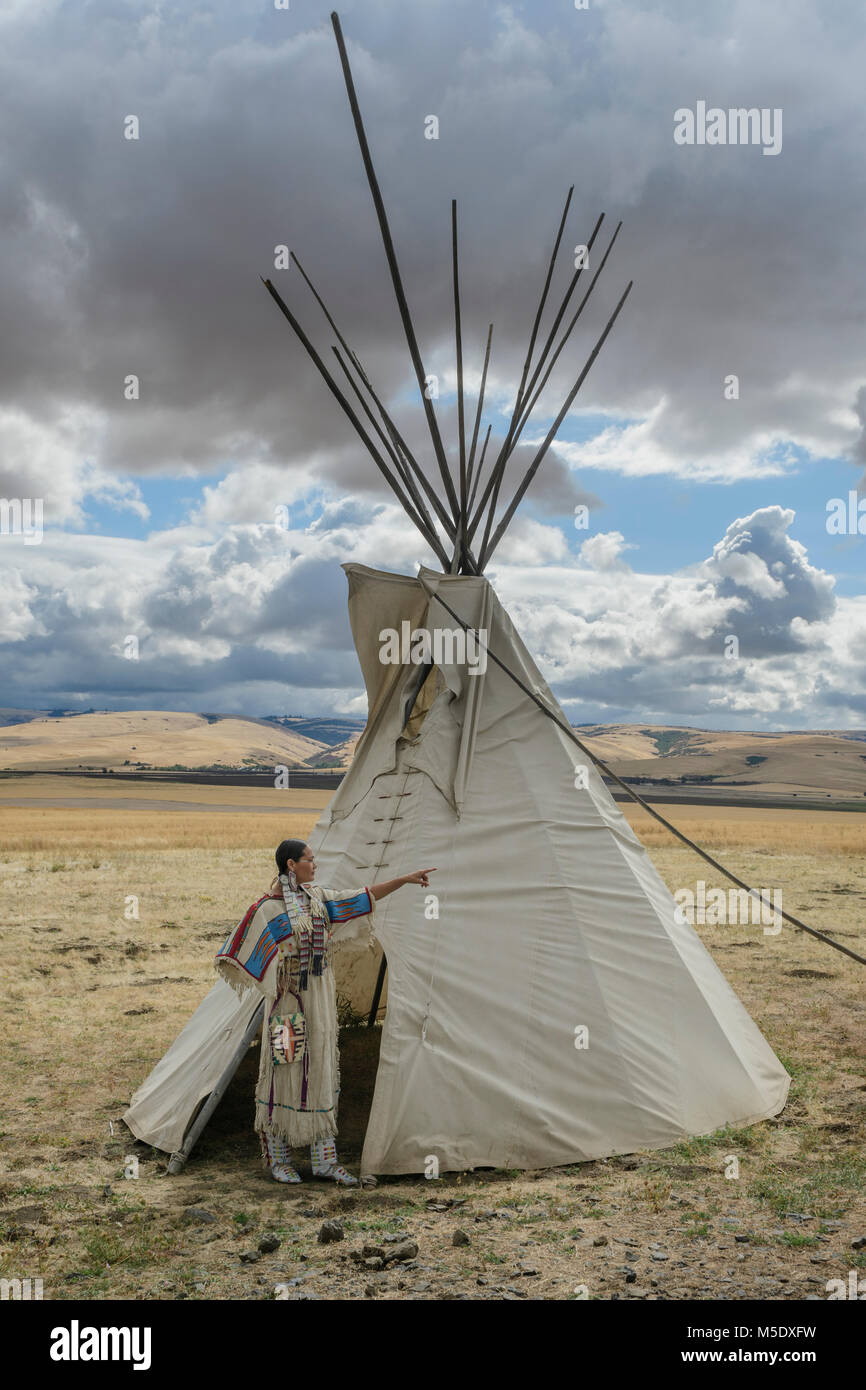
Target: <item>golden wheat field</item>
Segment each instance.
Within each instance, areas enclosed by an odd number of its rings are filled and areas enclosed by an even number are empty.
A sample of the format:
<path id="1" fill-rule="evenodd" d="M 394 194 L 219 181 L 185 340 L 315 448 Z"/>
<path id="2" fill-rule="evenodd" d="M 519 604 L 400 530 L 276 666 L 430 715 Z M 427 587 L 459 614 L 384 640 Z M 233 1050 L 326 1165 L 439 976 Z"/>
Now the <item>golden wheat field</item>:
<path id="1" fill-rule="evenodd" d="M 130 1097 L 211 986 L 213 953 L 249 903 L 270 881 L 273 845 L 285 835 L 307 836 L 326 793 L 287 791 L 276 808 L 260 790 L 180 785 L 128 789 L 40 777 L 0 782 L 0 915 L 4 1050 L 0 1195 L 0 1274 L 43 1278 L 44 1298 L 263 1299 L 288 1280 L 294 1298 L 573 1298 L 579 1284 L 594 1298 L 825 1298 L 827 1281 L 864 1268 L 864 1251 L 852 1245 L 866 1232 L 866 1042 L 863 967 L 787 925 L 774 936 L 757 924 L 695 928 L 793 1077 L 788 1105 L 775 1121 L 682 1142 L 673 1149 L 542 1171 L 448 1174 L 437 1185 L 436 1207 L 422 1178 L 382 1179 L 376 1189 L 344 1192 L 306 1181 L 297 1189 L 280 1188 L 261 1171 L 251 1125 L 253 1071 L 243 1069 L 182 1175 L 166 1177 L 166 1156 L 135 1142 L 120 1119 Z M 784 890 L 784 908 L 866 955 L 866 815 L 675 807 L 664 813 L 755 887 Z M 344 1097 L 341 1101 L 341 1154 L 356 1167 L 375 1071 L 379 1030 L 351 1025 L 343 1029 Z M 671 889 L 724 881 L 637 807 L 626 811 Z M 389 1234 L 412 1235 L 420 1250 L 407 1268 L 369 1272 L 346 1255 Z M 316 1242 L 322 1219 L 338 1213 L 344 1218 L 346 1241 L 332 1247 Z M 276 1251 L 259 1255 L 257 1242 L 268 1232 L 280 1241 Z M 139 899 L 139 920 L 124 916 L 130 894 Z M 457 1226 L 469 1232 L 469 1245 L 451 1244 Z"/>

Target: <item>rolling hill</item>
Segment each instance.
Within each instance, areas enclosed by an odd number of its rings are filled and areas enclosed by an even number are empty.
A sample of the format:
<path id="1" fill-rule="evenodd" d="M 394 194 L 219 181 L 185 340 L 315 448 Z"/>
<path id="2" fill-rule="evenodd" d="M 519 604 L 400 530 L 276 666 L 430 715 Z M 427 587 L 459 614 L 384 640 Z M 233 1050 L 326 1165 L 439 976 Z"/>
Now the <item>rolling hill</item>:
<path id="1" fill-rule="evenodd" d="M 709 731 L 679 726 L 591 725 L 575 729 L 579 736 L 625 780 L 649 779 L 656 782 L 666 779 L 678 784 L 734 785 L 782 793 L 826 792 L 850 796 L 866 794 L 866 731 L 795 731 L 772 733 Z"/>
<path id="2" fill-rule="evenodd" d="M 42 716 L 0 729 L 0 768 L 23 770 L 64 770 L 172 768 L 193 769 L 216 766 L 239 769 L 261 766 L 314 766 L 319 759 L 334 756 L 330 745 L 265 721 L 240 717 L 152 711 L 99 712 L 59 717 Z"/>
<path id="3" fill-rule="evenodd" d="M 344 769 L 350 764 L 360 733 L 360 720 L 284 716 L 263 718 L 146 710 L 59 715 L 41 714 L 0 727 L 0 770 L 74 771 L 174 769 L 271 770 L 275 767 Z M 793 731 L 774 733 L 708 731 L 680 725 L 580 725 L 577 735 L 620 776 L 635 783 L 747 788 L 772 794 L 866 796 L 866 731 Z"/>

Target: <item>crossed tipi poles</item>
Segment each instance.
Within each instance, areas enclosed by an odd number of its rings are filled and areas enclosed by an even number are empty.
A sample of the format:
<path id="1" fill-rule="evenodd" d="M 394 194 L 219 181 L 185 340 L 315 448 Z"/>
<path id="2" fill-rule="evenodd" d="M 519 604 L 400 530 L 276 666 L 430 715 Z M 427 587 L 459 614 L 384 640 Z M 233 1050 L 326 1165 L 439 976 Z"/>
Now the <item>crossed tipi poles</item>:
<path id="1" fill-rule="evenodd" d="M 447 573 L 482 574 L 549 449 L 616 320 L 633 285 L 629 282 L 494 530 L 498 504 L 506 467 L 604 268 L 622 224 L 618 223 L 586 290 L 569 319 L 566 315 L 605 217 L 598 218 L 547 333 L 540 342 L 541 326 L 574 189 L 568 190 L 533 323 L 509 423 L 495 459 L 489 464 L 484 487 L 480 487 L 491 431 L 488 425 L 480 451 L 478 446 L 494 326 L 489 324 L 479 392 L 468 450 L 467 441 L 456 199 L 451 202 L 452 277 L 456 366 L 459 475 L 456 484 L 447 459 L 399 267 L 387 215 L 369 147 L 338 14 L 331 16 L 353 120 L 403 327 L 441 480 L 442 492 L 428 478 L 303 266 L 293 251 L 291 257 L 337 339 L 331 349 L 352 397 L 347 395 L 324 362 L 298 320 L 270 280 L 263 281 L 405 511 Z M 386 964 L 383 956 L 367 1023 L 375 1020 L 384 983 Z M 424 670 L 413 691 L 417 697 L 428 671 Z"/>
<path id="2" fill-rule="evenodd" d="M 298 320 L 269 279 L 263 281 L 405 511 L 449 574 L 482 575 L 518 508 L 619 315 L 634 282 L 629 281 L 558 412 L 497 522 L 497 510 L 506 468 L 608 260 L 622 224 L 618 223 L 585 292 L 569 318 L 567 314 L 605 216 L 598 218 L 547 333 L 542 335 L 541 326 L 574 189 L 568 190 L 528 342 L 516 396 L 505 435 L 480 487 L 492 428 L 488 425 L 480 452 L 478 446 L 494 325 L 488 329 L 478 400 L 467 450 L 456 200 L 451 203 L 452 272 L 456 363 L 459 474 L 455 484 L 444 448 L 380 190 L 365 131 L 338 14 L 331 16 L 353 119 L 407 343 L 441 479 L 441 494 L 428 478 L 310 278 L 293 252 L 291 258 L 324 314 L 338 342 L 331 347 L 358 411 L 333 377 Z M 546 703 L 488 648 L 488 654 L 603 775 L 615 783 L 656 820 L 737 886 L 763 901 L 763 896 L 687 837 L 611 770 Z M 864 965 L 866 958 L 785 911 L 778 910 L 786 921 Z M 370 1016 L 375 1017 L 384 976 L 383 963 Z M 467 627 L 440 595 L 437 599 L 461 627 Z M 426 670 L 413 689 L 417 698 Z"/>
<path id="3" fill-rule="evenodd" d="M 481 574 L 494 553 L 614 325 L 632 287 L 630 280 L 497 523 L 497 510 L 507 465 L 605 266 L 622 224 L 618 223 L 585 292 L 570 317 L 566 317 L 605 217 L 600 214 L 546 335 L 540 331 L 574 188 L 568 190 L 530 335 L 516 396 L 504 437 L 481 485 L 491 430 L 488 426 L 479 452 L 478 446 L 494 326 L 489 324 L 479 393 L 468 449 L 467 441 L 456 199 L 451 204 L 452 272 L 457 392 L 458 478 L 452 476 L 438 423 L 357 98 L 339 17 L 335 11 L 331 16 L 353 120 L 378 221 L 391 278 L 442 484 L 437 488 L 420 465 L 354 352 L 294 252 L 289 256 L 315 298 L 337 340 L 331 347 L 347 389 L 343 389 L 315 348 L 297 318 L 269 279 L 263 281 L 393 492 L 447 573 Z"/>

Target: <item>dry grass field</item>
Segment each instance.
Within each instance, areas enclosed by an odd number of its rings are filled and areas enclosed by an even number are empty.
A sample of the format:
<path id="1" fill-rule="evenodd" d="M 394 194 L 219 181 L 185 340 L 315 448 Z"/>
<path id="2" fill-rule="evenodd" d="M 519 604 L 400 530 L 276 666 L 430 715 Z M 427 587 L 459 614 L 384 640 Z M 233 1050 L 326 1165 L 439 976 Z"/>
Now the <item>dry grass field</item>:
<path id="1" fill-rule="evenodd" d="M 687 1141 L 668 1150 L 543 1171 L 449 1174 L 434 1185 L 420 1178 L 381 1179 L 377 1188 L 347 1193 L 307 1180 L 298 1188 L 280 1188 L 262 1173 L 251 1127 L 252 1073 L 241 1073 L 182 1176 L 167 1178 L 165 1156 L 134 1141 L 119 1118 L 136 1088 L 212 984 L 212 954 L 244 908 L 269 880 L 272 849 L 279 836 L 308 833 L 324 794 L 283 791 L 279 817 L 259 790 L 191 786 L 128 788 L 126 809 L 116 806 L 119 789 L 34 777 L 0 783 L 0 872 L 4 1061 L 0 1089 L 3 1134 L 0 1182 L 0 1276 L 43 1278 L 45 1298 L 264 1299 L 283 1283 L 292 1298 L 570 1299 L 583 1285 L 591 1298 L 825 1299 L 828 1280 L 866 1269 L 866 1252 L 851 1245 L 866 1234 L 866 1057 L 863 967 L 787 926 L 775 937 L 756 926 L 698 926 L 699 933 L 793 1077 L 789 1105 L 776 1121 Z M 756 887 L 784 889 L 784 907 L 866 955 L 866 815 L 678 807 L 665 813 Z M 374 1075 L 378 1030 L 343 1029 L 342 1156 L 356 1167 Z M 627 812 L 671 889 L 717 882 L 711 870 L 636 808 Z M 415 1260 L 368 1269 L 349 1255 L 402 1233 L 419 1246 Z M 316 1242 L 322 1219 L 340 1214 L 346 1239 L 327 1246 Z M 140 921 L 123 916 L 129 894 L 139 897 Z M 270 1254 L 257 1249 L 266 1232 L 281 1242 Z M 35 804 L 76 797 L 90 805 Z M 452 1244 L 459 1227 L 469 1244 Z"/>

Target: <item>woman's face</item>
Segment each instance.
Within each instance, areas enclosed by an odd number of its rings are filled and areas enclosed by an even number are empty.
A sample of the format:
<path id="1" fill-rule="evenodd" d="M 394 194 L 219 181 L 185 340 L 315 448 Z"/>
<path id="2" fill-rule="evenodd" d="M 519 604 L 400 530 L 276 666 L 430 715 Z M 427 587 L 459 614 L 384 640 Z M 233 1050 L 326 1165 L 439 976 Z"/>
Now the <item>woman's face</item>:
<path id="1" fill-rule="evenodd" d="M 299 885 L 314 880 L 316 869 L 316 863 L 312 850 L 306 845 L 300 858 L 296 862 L 290 859 L 286 862 L 288 869 L 294 870 Z"/>

